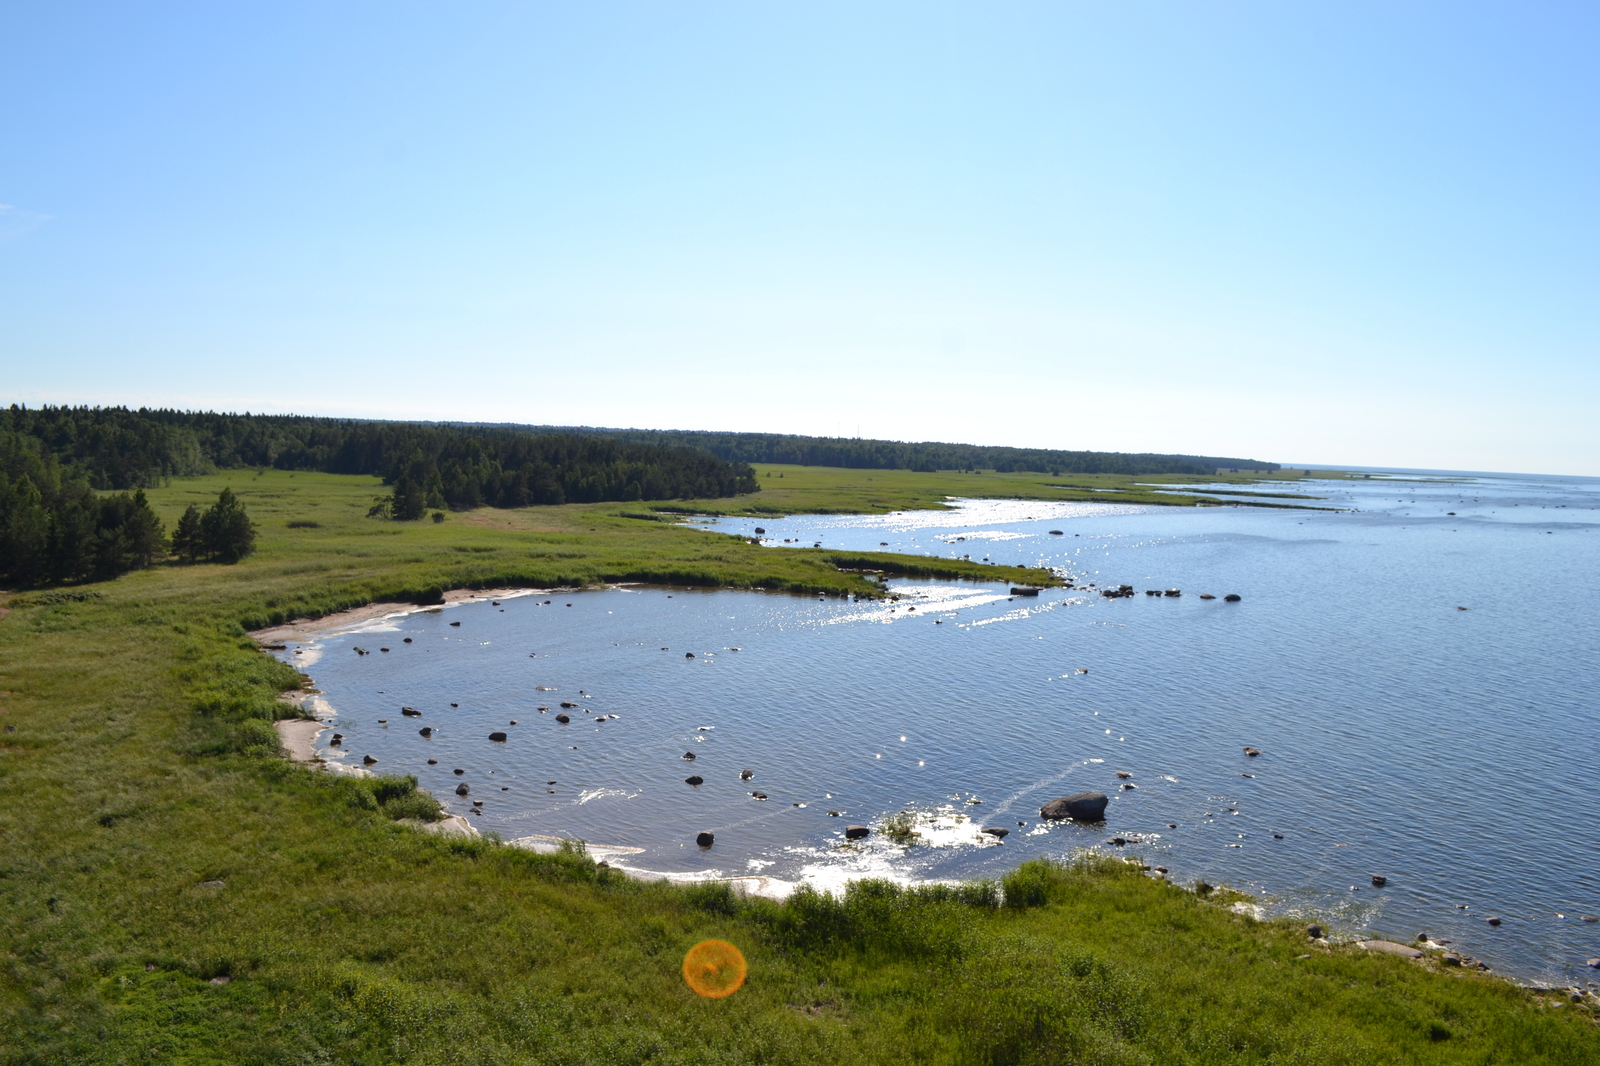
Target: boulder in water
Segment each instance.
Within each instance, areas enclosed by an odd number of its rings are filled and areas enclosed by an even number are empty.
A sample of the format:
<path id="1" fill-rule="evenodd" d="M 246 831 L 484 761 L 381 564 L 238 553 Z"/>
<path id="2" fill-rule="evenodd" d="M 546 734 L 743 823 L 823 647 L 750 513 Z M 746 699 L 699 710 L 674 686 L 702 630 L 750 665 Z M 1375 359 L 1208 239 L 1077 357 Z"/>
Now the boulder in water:
<path id="1" fill-rule="evenodd" d="M 1040 812 L 1041 817 L 1054 820 L 1071 820 L 1089 822 L 1103 821 L 1108 798 L 1105 794 L 1094 791 L 1084 791 L 1050 801 L 1041 807 Z"/>
<path id="2" fill-rule="evenodd" d="M 714 842 L 714 834 L 710 832 L 699 832 L 696 837 L 696 841 L 697 845 L 703 848 L 708 848 L 712 846 Z"/>
<path id="3" fill-rule="evenodd" d="M 846 838 L 851 840 L 862 839 L 868 836 L 870 831 L 867 827 L 858 825 L 851 825 L 846 827 L 845 834 Z"/>

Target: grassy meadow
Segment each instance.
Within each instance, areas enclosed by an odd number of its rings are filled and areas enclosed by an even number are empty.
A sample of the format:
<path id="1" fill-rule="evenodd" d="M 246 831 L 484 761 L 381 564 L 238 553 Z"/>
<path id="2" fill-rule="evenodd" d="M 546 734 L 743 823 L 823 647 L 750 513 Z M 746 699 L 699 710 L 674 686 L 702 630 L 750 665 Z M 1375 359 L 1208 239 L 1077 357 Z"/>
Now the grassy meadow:
<path id="1" fill-rule="evenodd" d="M 0 1064 L 125 1063 L 496 1063 L 1305 1063 L 1600 1063 L 1600 1033 L 1590 1008 L 1473 972 L 1310 943 L 1301 929 L 1235 914 L 1226 890 L 1199 895 L 1108 857 L 1026 864 L 998 885 L 906 891 L 867 882 L 841 900 L 802 892 L 784 904 L 741 898 L 718 884 L 684 888 L 631 881 L 580 853 L 539 856 L 488 840 L 438 839 L 396 823 L 420 809 L 406 780 L 357 781 L 296 766 L 278 755 L 271 719 L 294 712 L 275 696 L 303 679 L 258 650 L 246 629 L 379 600 L 426 601 L 443 588 L 637 581 L 875 595 L 869 570 L 1042 583 L 1044 572 L 918 558 L 773 548 L 680 527 L 642 504 L 486 510 L 403 524 L 364 517 L 380 486 L 373 478 L 247 470 L 177 482 L 148 494 L 169 528 L 188 502 L 207 503 L 231 485 L 259 526 L 258 551 L 239 565 L 162 565 L 100 584 L 11 595 L 0 640 Z M 1049 496 L 1023 475 L 943 475 L 760 467 L 762 494 L 729 502 L 797 510 L 899 510 L 953 495 Z M 727 1000 L 702 1000 L 687 989 L 679 968 L 689 946 L 711 936 L 735 942 L 749 959 L 749 983 Z"/>
<path id="2" fill-rule="evenodd" d="M 943 507 L 948 497 L 1020 499 L 1183 506 L 1220 504 L 1217 495 L 1199 492 L 1178 493 L 1167 487 L 1207 482 L 1230 486 L 1228 494 L 1254 497 L 1253 505 L 1317 507 L 1321 501 L 1314 495 L 1283 490 L 1263 491 L 1251 487 L 1263 481 L 1292 482 L 1304 479 L 1302 470 L 1284 471 L 1269 478 L 1247 473 L 1198 478 L 1188 475 L 1104 475 L 982 471 L 973 473 L 954 471 L 862 470 L 755 463 L 761 493 L 729 499 L 670 505 L 672 509 L 694 510 L 704 513 L 763 515 L 795 513 L 874 513 Z M 1342 473 L 1319 471 L 1317 477 L 1343 477 Z"/>

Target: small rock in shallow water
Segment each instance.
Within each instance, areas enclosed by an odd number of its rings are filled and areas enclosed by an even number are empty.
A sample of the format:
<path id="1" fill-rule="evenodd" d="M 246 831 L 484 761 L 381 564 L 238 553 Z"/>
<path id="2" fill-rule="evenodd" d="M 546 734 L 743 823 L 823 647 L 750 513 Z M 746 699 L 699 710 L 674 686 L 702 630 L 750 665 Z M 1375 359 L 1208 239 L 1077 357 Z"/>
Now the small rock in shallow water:
<path id="1" fill-rule="evenodd" d="M 463 768 L 455 768 L 453 771 L 454 774 L 458 776 L 464 775 L 465 771 Z"/>
<path id="2" fill-rule="evenodd" d="M 1502 924 L 1502 919 L 1497 916 L 1490 916 L 1485 919 L 1485 922 L 1490 925 L 1497 927 Z"/>
<path id="3" fill-rule="evenodd" d="M 428 765 L 437 765 L 438 761 L 436 758 L 429 758 L 427 761 Z"/>
<path id="4" fill-rule="evenodd" d="M 749 793 L 751 797 L 760 800 L 766 800 L 768 797 L 766 793 L 759 791 L 753 791 Z"/>
<path id="5" fill-rule="evenodd" d="M 1384 887 L 1387 882 L 1387 878 L 1383 875 L 1371 875 L 1371 882 L 1374 887 Z"/>
<path id="6" fill-rule="evenodd" d="M 555 720 L 559 723 L 566 724 L 570 722 L 570 717 L 564 713 L 559 713 L 555 716 Z"/>
<path id="7" fill-rule="evenodd" d="M 504 731 L 496 731 L 489 734 L 489 739 L 493 742 L 507 742 L 508 736 Z"/>
<path id="8" fill-rule="evenodd" d="M 1120 779 L 1129 779 L 1133 776 L 1131 772 L 1117 770 L 1114 775 Z"/>
<path id="9" fill-rule="evenodd" d="M 866 837 L 871 833 L 867 827 L 858 825 L 852 825 L 846 827 L 845 834 L 846 838 L 852 840 L 861 839 Z"/>
<path id="10" fill-rule="evenodd" d="M 1251 746 L 1246 746 L 1241 750 L 1249 757 L 1255 757 L 1261 754 L 1260 750 Z"/>
<path id="11" fill-rule="evenodd" d="M 685 783 L 692 786 L 698 786 L 703 784 L 703 778 L 698 775 L 694 775 L 685 779 Z"/>
<path id="12" fill-rule="evenodd" d="M 700 832 L 696 838 L 697 845 L 703 848 L 708 848 L 712 846 L 714 842 L 714 835 L 709 832 Z"/>
<path id="13" fill-rule="evenodd" d="M 687 760 L 692 760 L 696 759 L 696 755 L 693 751 L 685 752 L 681 758 Z"/>
<path id="14" fill-rule="evenodd" d="M 1240 602 L 1241 598 L 1238 594 L 1229 594 L 1223 597 L 1225 602 Z"/>
<path id="15" fill-rule="evenodd" d="M 826 813 L 831 817 L 840 817 L 840 812 L 836 810 L 830 810 Z"/>
<path id="16" fill-rule="evenodd" d="M 1313 939 L 1319 939 L 1323 938 L 1324 934 L 1322 927 L 1318 924 L 1313 923 L 1307 927 L 1306 931 L 1308 936 Z"/>
<path id="17" fill-rule="evenodd" d="M 455 792 L 458 796 L 464 796 L 468 795 L 470 791 L 470 787 L 467 783 L 463 782 L 456 787 Z"/>
<path id="18" fill-rule="evenodd" d="M 362 762 L 366 765 L 376 764 L 378 760 L 374 757 L 370 755 L 365 755 Z"/>
<path id="19" fill-rule="evenodd" d="M 753 770 L 746 769 L 741 771 L 740 776 L 741 780 L 748 780 L 753 778 Z"/>
<path id="20" fill-rule="evenodd" d="M 980 832 L 1002 839 L 1009 834 L 1010 830 L 1004 827 L 986 827 Z"/>

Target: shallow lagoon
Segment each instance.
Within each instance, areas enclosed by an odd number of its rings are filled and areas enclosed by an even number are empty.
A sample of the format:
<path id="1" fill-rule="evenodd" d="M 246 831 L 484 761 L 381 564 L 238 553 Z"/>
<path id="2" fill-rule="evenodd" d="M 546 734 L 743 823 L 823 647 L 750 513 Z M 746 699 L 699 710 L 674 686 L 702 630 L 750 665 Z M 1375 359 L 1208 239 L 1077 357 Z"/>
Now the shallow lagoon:
<path id="1" fill-rule="evenodd" d="M 953 512 L 708 521 L 705 528 L 831 548 L 866 548 L 1057 566 L 1082 583 L 1136 585 L 1139 596 L 1113 601 L 1082 589 L 1011 599 L 1004 587 L 892 581 L 899 603 L 822 600 L 752 592 L 627 588 L 509 598 L 371 623 L 283 653 L 314 675 L 346 738 L 341 759 L 379 758 L 375 770 L 412 773 L 457 811 L 484 800 L 478 828 L 506 836 L 572 836 L 629 850 L 611 861 L 669 874 L 751 875 L 830 885 L 863 874 L 913 879 L 994 876 L 1028 857 L 1137 836 L 1127 851 L 1170 868 L 1174 879 L 1225 882 L 1259 894 L 1267 910 L 1314 915 L 1345 931 L 1445 937 L 1500 969 L 1546 980 L 1583 979 L 1582 959 L 1600 954 L 1600 884 L 1596 876 L 1595 595 L 1600 568 L 1600 483 L 1588 478 L 1417 478 L 1314 482 L 1343 513 L 974 501 Z M 1044 800 L 1089 787 L 1113 796 L 1104 827 L 1039 823 Z M 864 845 L 844 845 L 846 823 L 874 825 L 903 810 L 916 814 L 922 842 L 905 850 L 876 835 Z M 985 825 L 1011 829 L 1003 845 L 975 831 Z M 698 830 L 716 832 L 711 851 L 693 845 Z M 1146 597 L 1142 590 L 1173 587 L 1182 597 Z"/>

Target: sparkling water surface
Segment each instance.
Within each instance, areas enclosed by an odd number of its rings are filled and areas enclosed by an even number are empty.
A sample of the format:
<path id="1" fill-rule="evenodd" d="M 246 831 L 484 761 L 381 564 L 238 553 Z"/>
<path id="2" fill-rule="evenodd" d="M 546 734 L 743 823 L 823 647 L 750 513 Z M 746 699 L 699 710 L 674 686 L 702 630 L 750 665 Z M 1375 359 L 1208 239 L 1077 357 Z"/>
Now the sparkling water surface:
<path id="1" fill-rule="evenodd" d="M 999 876 L 1023 859 L 1093 846 L 1167 866 L 1175 880 L 1226 883 L 1259 896 L 1264 911 L 1313 917 L 1347 934 L 1443 938 L 1507 973 L 1562 984 L 1595 976 L 1582 962 L 1600 953 L 1600 882 L 1596 874 L 1600 754 L 1595 712 L 1600 640 L 1600 479 L 1494 475 L 1379 474 L 1255 489 L 1314 493 L 1337 512 L 966 500 L 948 512 L 705 520 L 706 535 L 755 533 L 779 546 L 885 550 L 1055 567 L 1081 586 L 1135 585 L 1133 598 L 1107 600 L 1088 587 L 1013 598 L 1005 585 L 890 580 L 897 602 L 636 587 L 504 597 L 360 624 L 280 653 L 313 675 L 344 744 L 321 753 L 351 766 L 370 754 L 381 772 L 411 773 L 458 814 L 482 799 L 474 825 L 505 837 L 574 837 L 607 847 L 610 862 L 669 875 L 759 876 L 831 888 L 860 875 L 915 880 Z M 1043 801 L 1090 788 L 1112 797 L 1104 826 L 1040 822 Z M 878 826 L 904 811 L 920 838 L 904 848 L 879 834 L 847 845 L 846 824 Z M 1010 829 L 1003 843 L 977 832 L 986 825 Z M 695 846 L 698 831 L 715 833 L 712 849 Z"/>

